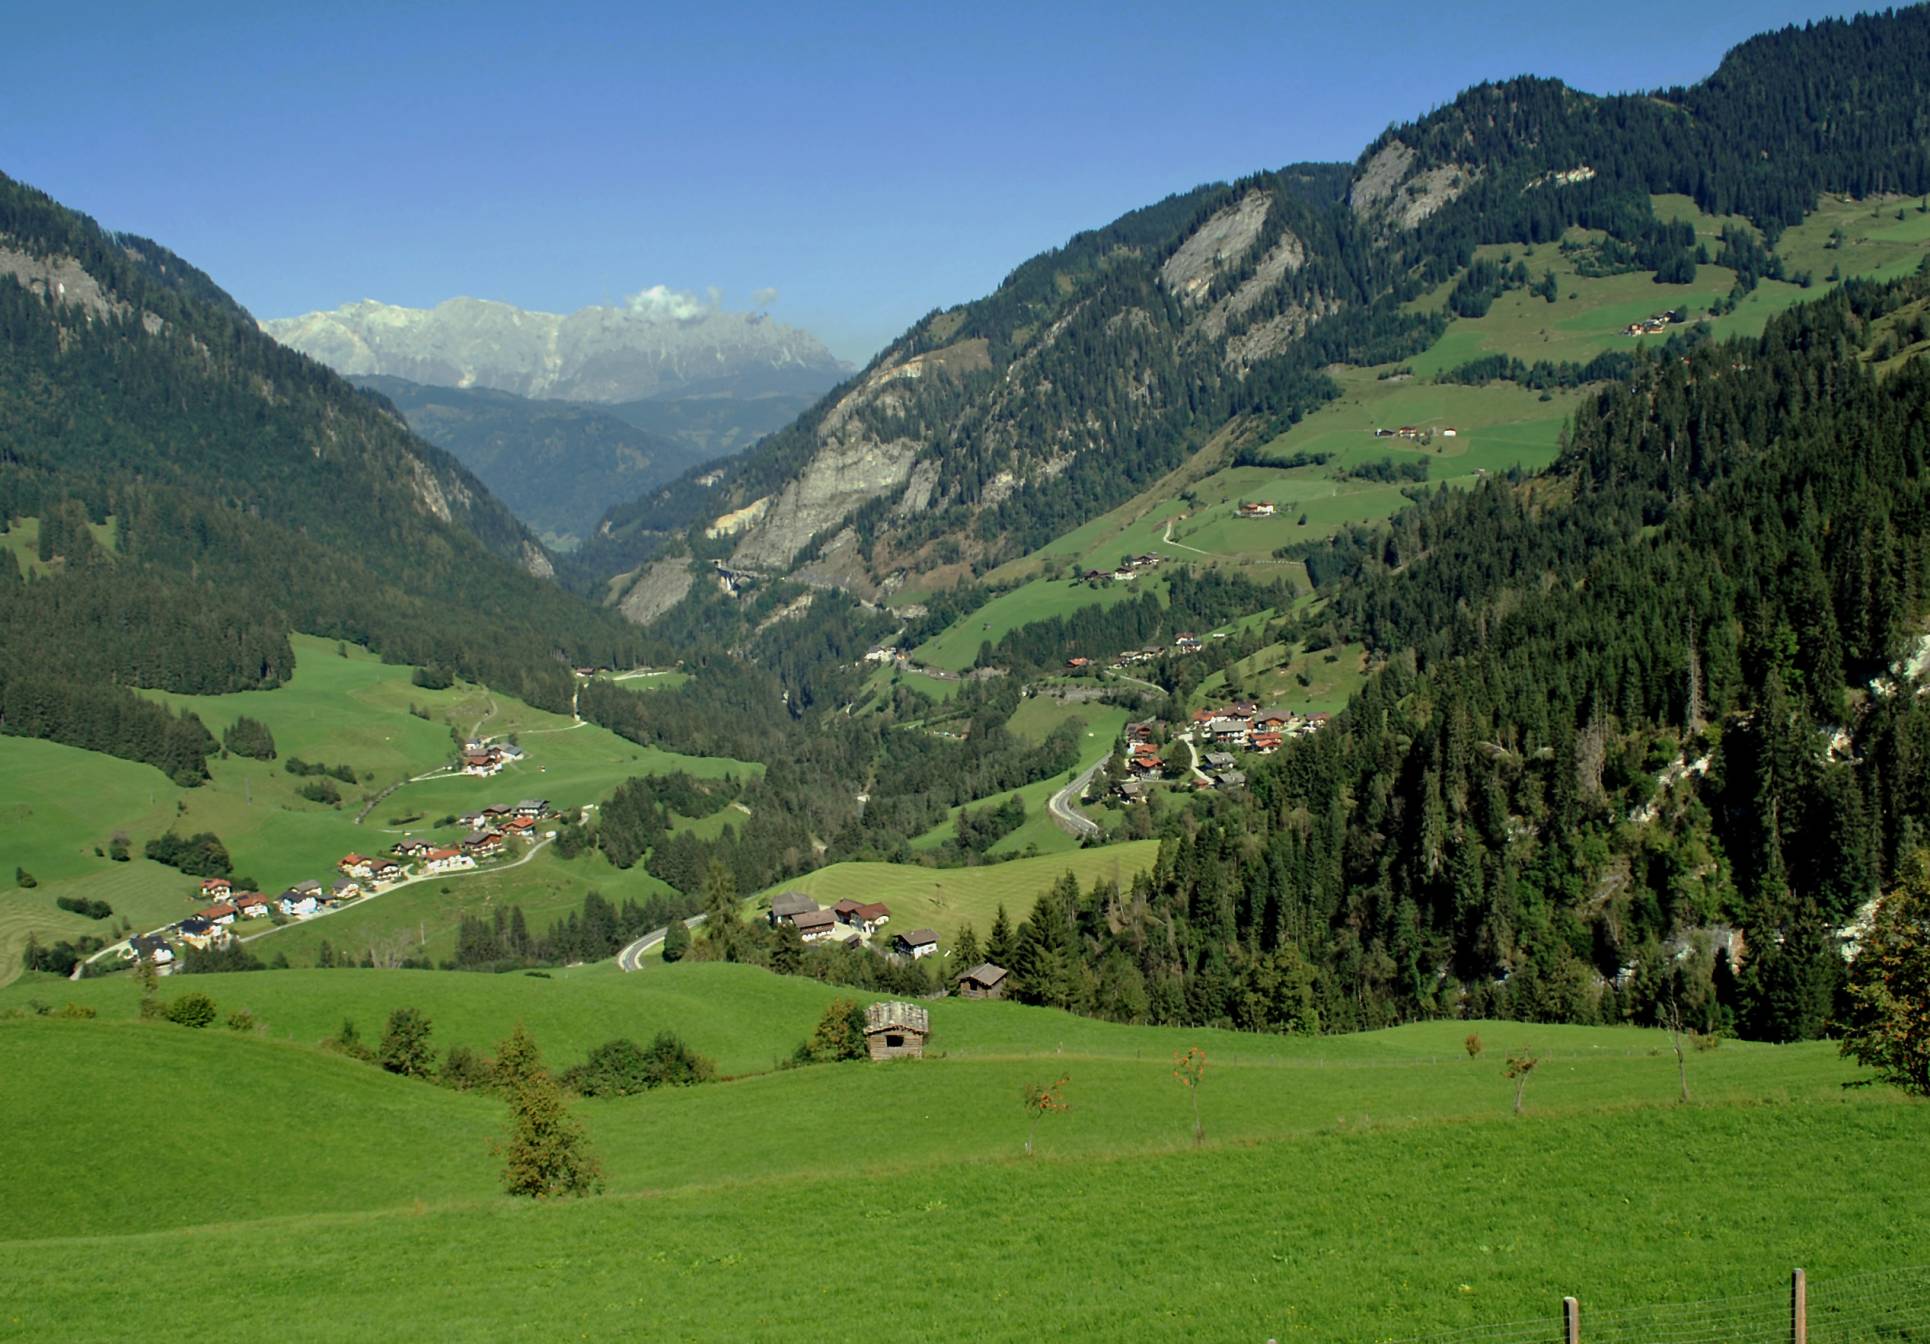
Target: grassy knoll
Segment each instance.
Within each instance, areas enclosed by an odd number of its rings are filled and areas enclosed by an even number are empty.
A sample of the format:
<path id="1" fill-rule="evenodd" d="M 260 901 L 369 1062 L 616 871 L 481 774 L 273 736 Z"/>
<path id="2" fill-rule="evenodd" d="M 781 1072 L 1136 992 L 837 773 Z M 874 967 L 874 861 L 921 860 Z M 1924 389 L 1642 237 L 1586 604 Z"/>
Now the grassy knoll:
<path id="1" fill-rule="evenodd" d="M 1266 706 L 1289 709 L 1304 713 L 1337 713 L 1367 679 L 1365 646 L 1355 643 L 1307 653 L 1296 646 L 1273 644 L 1234 664 L 1242 694 Z M 1199 704 L 1215 704 L 1227 698 L 1225 670 L 1206 677 L 1193 698 Z"/>
<path id="2" fill-rule="evenodd" d="M 681 670 L 667 669 L 610 674 L 605 674 L 600 678 L 626 689 L 640 691 L 678 689 L 692 681 L 692 675 Z"/>
<path id="3" fill-rule="evenodd" d="M 953 671 L 963 671 L 973 664 L 982 641 L 998 642 L 1007 632 L 1025 624 L 1067 614 L 1087 606 L 1109 607 L 1138 595 L 1149 587 L 1163 595 L 1163 587 L 1155 575 L 1127 582 L 1102 584 L 1096 587 L 1059 578 L 1039 578 L 998 596 L 914 650 L 916 660 Z M 1117 563 L 1118 555 L 1114 554 L 1108 563 Z"/>
<path id="4" fill-rule="evenodd" d="M 18 1190 L 0 1205 L 0 1240 L 132 1231 L 252 1218 L 327 1213 L 490 1194 L 492 1172 L 476 1159 L 500 1124 L 497 1106 L 481 1098 L 426 1089 L 346 1058 L 215 1028 L 200 1031 L 143 1024 L 34 1020 L 0 1023 L 0 1070 L 10 1080 L 0 1150 L 9 1172 L 32 1172 L 33 1198 Z"/>
<path id="5" fill-rule="evenodd" d="M 767 1070 L 794 1047 L 836 990 L 809 980 L 776 976 L 751 968 L 719 965 L 655 966 L 649 976 L 622 975 L 611 962 L 541 975 L 361 970 L 292 970 L 164 978 L 160 988 L 164 999 L 195 990 L 209 993 L 226 1012 L 246 1007 L 274 1040 L 310 1045 L 335 1034 L 345 1018 L 355 1020 L 365 1039 L 377 1038 L 389 1012 L 400 1006 L 417 1007 L 431 1018 L 438 1050 L 457 1043 L 485 1051 L 523 1021 L 553 1063 L 567 1064 L 614 1035 L 647 1039 L 661 1029 L 675 1029 L 729 1075 Z M 94 1008 L 104 1019 L 133 1020 L 140 991 L 128 976 L 69 982 L 30 976 L 0 990 L 0 1010 L 19 1008 L 35 1000 L 57 1007 L 72 1002 Z"/>
<path id="6" fill-rule="evenodd" d="M 0 1021 L 0 1064 L 26 1085 L 0 1093 L 0 1155 L 16 1175 L 0 1223 L 0 1336 L 93 1339 L 115 1330 L 130 1297 L 165 1294 L 185 1261 L 274 1265 L 242 1294 L 175 1294 L 143 1332 L 158 1337 L 330 1339 L 379 1318 L 388 1337 L 607 1336 L 647 1319 L 671 1338 L 897 1338 L 957 1329 L 968 1302 L 971 1337 L 1182 1338 L 1380 1338 L 1546 1316 L 1564 1291 L 1597 1308 L 1763 1290 L 1800 1262 L 1818 1285 L 1930 1239 L 1930 1112 L 1858 1080 L 1830 1046 L 1724 1046 L 1690 1058 L 1694 1104 L 1679 1105 L 1666 1036 L 1632 1030 L 1447 1022 L 1317 1040 L 1114 1026 L 1004 1003 L 934 1003 L 933 1056 L 920 1063 L 825 1066 L 580 1107 L 612 1191 L 596 1201 L 534 1206 L 496 1197 L 486 1139 L 501 1123 L 498 1103 L 400 1080 L 281 1041 L 128 1022 Z M 317 1036 L 348 1010 L 369 1025 L 373 1003 L 416 1002 L 455 1038 L 527 1019 L 553 1062 L 568 1062 L 577 1043 L 669 1024 L 703 1049 L 752 1056 L 799 1038 L 833 989 L 736 967 L 680 965 L 646 977 L 597 972 L 545 980 L 400 973 L 288 973 L 195 980 L 225 1001 L 248 979 L 284 1022 L 306 1013 Z M 880 1244 L 919 1268 L 918 1293 L 852 1293 L 832 1267 Z M 1039 1127 L 1038 1158 L 1024 1159 L 1019 1085 L 1064 1075 L 1071 1109 Z M 1169 1074 L 1171 1051 L 1193 1043 L 1208 1049 L 1204 1148 L 1191 1146 L 1188 1100 Z M 1542 1052 L 1525 1116 L 1513 1118 L 1499 1055 L 1526 1043 Z M 1460 1045 L 1471 1026 L 1491 1042 L 1475 1060 Z"/>
<path id="7" fill-rule="evenodd" d="M 465 683 L 438 692 L 414 687 L 407 667 L 385 664 L 357 647 L 296 635 L 297 669 L 287 684 L 272 691 L 193 697 L 151 692 L 154 698 L 195 711 L 217 736 L 243 713 L 268 724 L 280 755 L 354 768 L 357 784 L 337 784 L 345 801 L 333 807 L 299 797 L 304 780 L 286 772 L 282 760 L 211 759 L 212 782 L 195 789 L 180 789 L 151 767 L 51 743 L 0 736 L 0 813 L 15 861 L 41 880 L 33 891 L 0 890 L 0 984 L 18 973 L 19 951 L 31 930 L 45 940 L 109 931 L 107 926 L 56 910 L 60 895 L 103 899 L 142 930 L 181 918 L 199 905 L 197 882 L 142 858 L 117 864 L 93 852 L 123 831 L 137 857 L 146 841 L 167 830 L 215 832 L 229 848 L 238 875 L 255 878 L 270 893 L 304 878 L 328 878 L 342 853 L 383 848 L 404 833 L 452 837 L 459 829 L 437 821 L 481 805 L 539 795 L 571 809 L 601 799 L 628 777 L 680 770 L 703 776 L 758 774 L 761 764 L 685 756 L 628 742 L 607 731 Z M 518 734 L 526 758 L 490 780 L 453 775 L 407 784 L 383 799 L 362 825 L 355 822 L 364 795 L 445 766 L 452 756 L 451 731 Z M 543 885 L 537 864 L 516 871 L 533 880 L 528 905 L 576 904 L 586 884 L 620 897 L 649 878 L 610 873 L 607 882 L 569 880 Z M 410 889 L 361 913 L 330 917 L 317 928 L 368 918 L 375 929 L 436 919 L 426 890 Z M 450 884 L 453 893 L 487 898 L 493 878 L 472 878 Z"/>
<path id="8" fill-rule="evenodd" d="M 1158 842 L 1142 841 L 972 868 L 938 869 L 912 865 L 852 862 L 835 864 L 791 880 L 771 890 L 802 890 L 827 907 L 844 898 L 888 903 L 893 913 L 889 932 L 931 926 L 947 945 L 962 925 L 972 923 L 981 937 L 988 931 L 1000 903 L 1015 922 L 1029 912 L 1038 895 L 1070 869 L 1084 888 L 1101 878 L 1115 878 L 1124 886 L 1135 873 L 1151 866 Z"/>

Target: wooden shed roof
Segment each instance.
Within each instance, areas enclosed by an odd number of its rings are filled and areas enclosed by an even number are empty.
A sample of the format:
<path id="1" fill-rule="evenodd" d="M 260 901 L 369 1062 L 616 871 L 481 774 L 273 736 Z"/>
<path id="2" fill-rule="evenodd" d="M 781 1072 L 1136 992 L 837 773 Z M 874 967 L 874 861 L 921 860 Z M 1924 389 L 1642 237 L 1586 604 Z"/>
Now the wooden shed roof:
<path id="1" fill-rule="evenodd" d="M 929 1011 L 915 1004 L 899 1001 L 886 1001 L 869 1004 L 865 1011 L 865 1031 L 867 1035 L 888 1031 L 907 1031 L 925 1035 L 930 1035 Z"/>

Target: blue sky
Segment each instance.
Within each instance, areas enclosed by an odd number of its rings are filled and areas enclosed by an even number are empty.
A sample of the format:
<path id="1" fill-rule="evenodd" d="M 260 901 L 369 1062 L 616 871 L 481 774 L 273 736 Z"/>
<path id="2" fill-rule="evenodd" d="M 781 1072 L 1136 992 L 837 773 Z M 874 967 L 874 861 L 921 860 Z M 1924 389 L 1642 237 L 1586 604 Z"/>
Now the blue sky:
<path id="1" fill-rule="evenodd" d="M 818 332 L 841 356 L 860 361 L 927 310 L 984 294 L 1025 257 L 1172 191 L 1302 159 L 1352 159 L 1367 140 L 1481 80 L 1532 71 L 1599 92 L 1692 82 L 1753 32 L 1842 10 L 1770 0 L 1746 4 L 1640 0 L 1585 6 L 1469 3 L 800 5 L 791 4 L 427 5 L 286 4 L 17 6 L 0 60 L 0 168 L 115 227 L 150 235 L 198 263 L 259 316 L 283 316 L 365 297 L 421 306 L 463 293 L 561 312 L 664 284 L 748 308 L 758 290 L 775 290 L 774 317 Z"/>

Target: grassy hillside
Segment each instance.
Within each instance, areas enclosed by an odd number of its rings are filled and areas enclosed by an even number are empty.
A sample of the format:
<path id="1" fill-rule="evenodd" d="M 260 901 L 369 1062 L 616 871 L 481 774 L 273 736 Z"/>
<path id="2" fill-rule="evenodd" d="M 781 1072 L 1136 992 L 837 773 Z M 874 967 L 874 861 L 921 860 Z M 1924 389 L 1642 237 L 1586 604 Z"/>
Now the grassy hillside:
<path id="1" fill-rule="evenodd" d="M 783 889 L 802 891 L 827 907 L 846 897 L 864 902 L 882 901 L 892 908 L 891 932 L 927 927 L 937 930 L 946 949 L 961 926 L 971 923 L 983 939 L 1001 903 L 1014 923 L 1029 913 L 1038 896 L 1069 870 L 1084 889 L 1103 877 L 1126 885 L 1136 873 L 1150 866 L 1157 853 L 1157 841 L 1139 841 L 972 868 L 936 869 L 913 865 L 852 862 L 834 864 L 776 886 L 767 895 Z"/>
<path id="2" fill-rule="evenodd" d="M 671 1025 L 700 1047 L 765 1069 L 773 1046 L 798 1040 L 834 989 L 737 967 L 680 965 L 629 978 L 604 970 L 545 979 L 374 972 L 278 973 L 179 980 L 238 1003 L 246 981 L 268 1020 L 269 1039 L 120 1021 L 0 1021 L 0 1065 L 26 1085 L 0 1093 L 0 1156 L 17 1175 L 0 1226 L 0 1335 L 89 1339 L 111 1330 L 127 1295 L 163 1294 L 185 1261 L 273 1266 L 245 1295 L 178 1294 L 143 1332 L 157 1337 L 330 1339 L 379 1310 L 385 1334 L 441 1340 L 533 1331 L 604 1336 L 642 1316 L 672 1337 L 820 1339 L 956 1332 L 967 1302 L 973 1338 L 1123 1337 L 1380 1338 L 1545 1315 L 1564 1291 L 1597 1307 L 1770 1288 L 1797 1262 L 1821 1285 L 1930 1236 L 1930 1174 L 1915 1157 L 1930 1134 L 1930 1112 L 1865 1087 L 1829 1046 L 1724 1046 L 1689 1057 L 1694 1103 L 1680 1106 L 1666 1035 L 1632 1030 L 1438 1022 L 1355 1037 L 1296 1039 L 1116 1026 L 1004 1003 L 935 1003 L 932 1055 L 917 1064 L 824 1066 L 579 1107 L 609 1175 L 609 1196 L 575 1204 L 524 1206 L 495 1196 L 487 1138 L 502 1124 L 499 1103 L 400 1080 L 292 1043 L 395 1000 L 422 1005 L 449 1039 L 492 1039 L 521 1017 L 558 1065 L 593 1040 Z M 919 1267 L 917 1293 L 830 1293 L 852 1259 L 882 1245 Z M 1195 1043 L 1212 1058 L 1201 1100 L 1207 1145 L 1192 1147 L 1187 1097 L 1170 1076 L 1171 1052 Z M 1070 1111 L 1046 1118 L 1029 1161 L 1019 1085 L 1065 1075 Z M 1525 1044 L 1542 1053 L 1524 1116 L 1514 1118 L 1499 1056 Z M 1490 1039 L 1479 1059 L 1460 1044 L 1471 1027 Z M 75 996 L 106 996 L 126 985 L 78 984 Z M 24 1000 L 25 983 L 0 992 L 0 1007 Z"/>
<path id="3" fill-rule="evenodd" d="M 282 760 L 215 759 L 207 786 L 183 790 L 151 767 L 42 741 L 0 735 L 0 810 L 17 862 L 41 882 L 33 891 L 0 890 L 0 983 L 16 974 L 29 930 L 46 940 L 107 931 L 124 914 L 142 931 L 183 917 L 199 906 L 198 881 L 141 858 L 118 864 L 94 852 L 123 831 L 137 857 L 146 841 L 166 831 L 214 831 L 229 848 L 237 874 L 256 878 L 270 894 L 304 878 L 330 878 L 342 853 L 383 849 L 404 834 L 454 837 L 461 828 L 434 823 L 478 806 L 536 795 L 569 809 L 598 801 L 628 777 L 681 770 L 707 777 L 761 773 L 758 763 L 685 756 L 629 742 L 604 729 L 463 682 L 442 691 L 413 686 L 410 668 L 383 663 L 360 648 L 296 635 L 296 674 L 276 690 L 212 696 L 147 693 L 174 706 L 193 709 L 217 736 L 243 714 L 268 724 Z M 386 939 L 433 924 L 445 937 L 430 943 L 437 955 L 446 952 L 459 910 L 504 898 L 524 901 L 527 914 L 578 905 L 590 885 L 619 900 L 660 888 L 640 867 L 624 875 L 591 857 L 568 867 L 543 858 L 511 875 L 483 875 L 409 887 L 317 923 L 313 934 L 291 930 L 262 945 L 303 960 L 319 940 Z M 453 755 L 451 732 L 518 737 L 526 757 L 489 780 L 445 774 Z M 302 780 L 283 769 L 286 757 L 353 767 L 359 782 L 339 785 L 345 801 L 331 808 L 299 797 Z M 55 909 L 61 895 L 106 900 L 117 919 L 96 923 Z M 358 825 L 363 799 L 399 783 Z"/>

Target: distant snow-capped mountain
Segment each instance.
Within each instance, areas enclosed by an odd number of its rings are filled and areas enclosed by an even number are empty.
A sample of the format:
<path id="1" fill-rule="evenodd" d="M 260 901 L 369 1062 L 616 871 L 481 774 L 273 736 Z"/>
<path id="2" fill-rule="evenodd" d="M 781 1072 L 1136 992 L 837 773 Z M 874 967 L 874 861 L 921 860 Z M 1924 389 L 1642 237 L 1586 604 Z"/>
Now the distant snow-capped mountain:
<path id="1" fill-rule="evenodd" d="M 687 395 L 739 398 L 824 391 L 845 375 L 846 367 L 811 333 L 775 322 L 762 312 L 727 312 L 713 300 L 657 286 L 633 296 L 621 307 L 590 306 L 567 315 L 523 310 L 507 303 L 469 298 L 450 299 L 428 310 L 362 300 L 331 311 L 264 321 L 261 327 L 276 339 L 348 376 L 386 375 L 435 386 L 492 388 L 521 396 L 611 403 Z"/>

